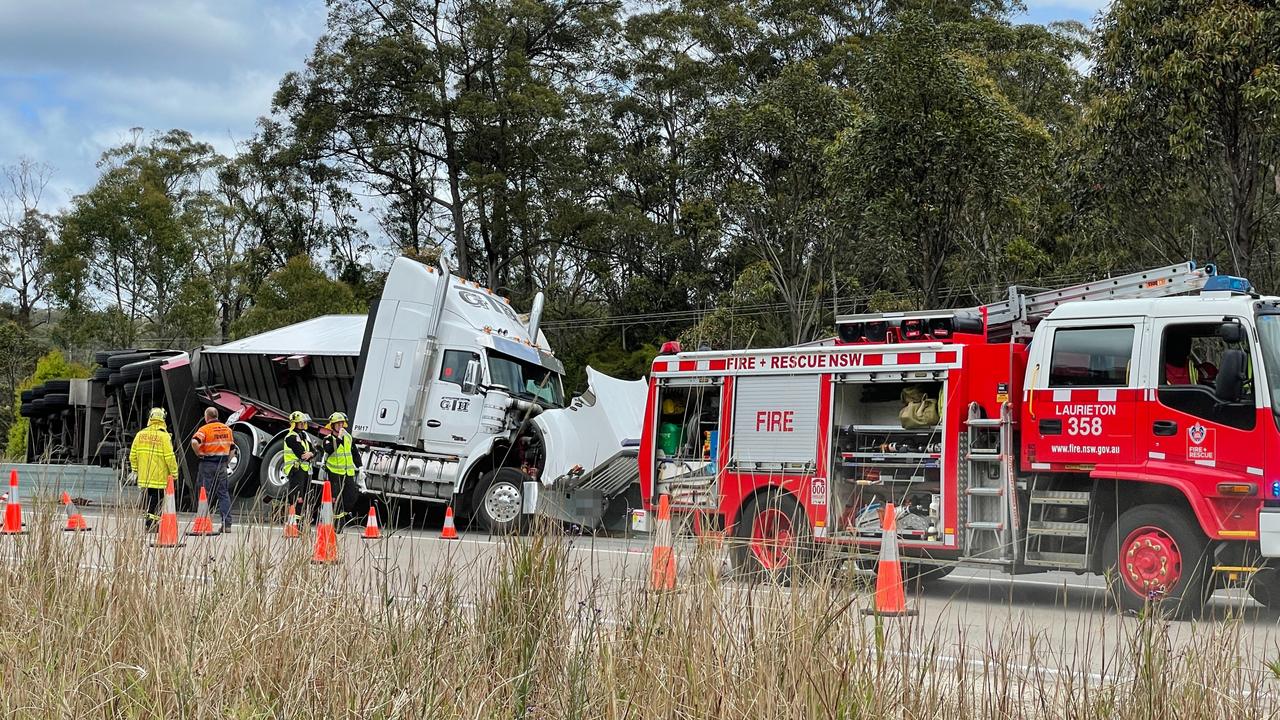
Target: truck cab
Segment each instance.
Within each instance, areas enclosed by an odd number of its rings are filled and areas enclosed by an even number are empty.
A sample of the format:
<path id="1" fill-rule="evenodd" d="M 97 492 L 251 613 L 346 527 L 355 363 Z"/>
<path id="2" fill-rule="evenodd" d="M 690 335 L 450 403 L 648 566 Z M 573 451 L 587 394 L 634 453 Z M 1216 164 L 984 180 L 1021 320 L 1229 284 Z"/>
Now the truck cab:
<path id="1" fill-rule="evenodd" d="M 589 370 L 592 386 L 585 395 L 567 404 L 563 384 L 564 369 L 538 328 L 542 301 L 540 293 L 528 318 L 518 315 L 506 299 L 477 284 L 402 257 L 394 261 L 382 294 L 366 326 L 355 387 L 352 431 L 366 458 L 360 478 L 362 490 L 378 495 L 452 504 L 478 518 L 491 532 L 517 531 L 526 515 L 537 513 L 585 524 L 598 523 L 609 500 L 635 481 L 635 472 L 626 473 L 618 484 L 609 483 L 604 494 L 592 492 L 586 504 L 573 494 L 594 468 L 622 452 L 627 428 L 608 421 L 585 433 L 583 442 L 554 441 L 591 420 L 598 385 L 643 402 L 643 382 L 628 385 Z M 638 425 L 640 410 L 632 412 Z"/>

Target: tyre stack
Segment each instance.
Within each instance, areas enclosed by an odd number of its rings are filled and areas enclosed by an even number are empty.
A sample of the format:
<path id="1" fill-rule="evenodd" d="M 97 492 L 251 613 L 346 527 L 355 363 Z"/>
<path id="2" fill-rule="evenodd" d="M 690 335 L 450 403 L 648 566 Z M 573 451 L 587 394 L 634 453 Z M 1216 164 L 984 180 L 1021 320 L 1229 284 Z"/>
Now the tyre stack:
<path id="1" fill-rule="evenodd" d="M 70 462 L 75 450 L 73 446 L 76 438 L 74 413 L 70 403 L 70 380 L 48 380 L 44 384 L 21 392 L 20 414 L 29 420 L 28 449 L 29 459 L 53 463 Z"/>
<path id="2" fill-rule="evenodd" d="M 179 352 L 171 350 L 143 350 L 130 349 L 103 351 L 94 354 L 97 365 L 91 381 L 105 383 L 106 408 L 103 415 L 104 438 L 99 451 L 99 459 L 114 456 L 116 466 L 123 467 L 134 435 L 145 426 L 150 409 L 154 407 L 168 408 L 159 368 L 169 359 Z"/>

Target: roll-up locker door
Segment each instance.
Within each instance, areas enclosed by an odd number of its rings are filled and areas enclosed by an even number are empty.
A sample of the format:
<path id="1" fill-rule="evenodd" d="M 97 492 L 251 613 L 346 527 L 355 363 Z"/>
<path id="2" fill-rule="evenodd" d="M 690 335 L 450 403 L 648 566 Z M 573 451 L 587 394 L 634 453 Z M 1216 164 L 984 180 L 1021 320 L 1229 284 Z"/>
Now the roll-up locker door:
<path id="1" fill-rule="evenodd" d="M 741 467 L 780 463 L 815 465 L 818 425 L 820 375 L 797 375 L 793 376 L 776 376 L 740 377 L 736 382 L 736 396 L 734 408 L 734 430 L 732 446 L 732 462 Z"/>

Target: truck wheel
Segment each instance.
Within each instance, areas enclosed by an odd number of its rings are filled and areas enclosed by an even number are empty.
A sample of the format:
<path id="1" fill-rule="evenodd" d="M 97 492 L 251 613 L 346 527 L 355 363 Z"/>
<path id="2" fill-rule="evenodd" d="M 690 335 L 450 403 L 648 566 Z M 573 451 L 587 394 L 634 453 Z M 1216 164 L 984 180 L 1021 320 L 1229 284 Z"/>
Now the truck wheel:
<path id="1" fill-rule="evenodd" d="M 753 581 L 768 579 L 785 584 L 793 580 L 798 567 L 808 561 L 809 528 L 806 516 L 791 494 L 784 492 L 770 492 L 755 498 L 741 513 L 735 528 L 737 541 L 731 551 L 734 570 L 742 578 Z"/>
<path id="2" fill-rule="evenodd" d="M 1212 592 L 1208 541 L 1194 521 L 1182 510 L 1165 505 L 1140 505 L 1124 512 L 1109 530 L 1102 548 L 1107 565 L 1115 574 L 1114 590 L 1122 609 L 1139 612 L 1150 603 L 1179 618 L 1194 617 L 1200 613 Z"/>
<path id="3" fill-rule="evenodd" d="M 497 535 L 518 533 L 522 526 L 523 483 L 530 478 L 515 468 L 504 467 L 483 476 L 476 488 L 472 503 L 473 513 L 491 534 Z"/>
<path id="4" fill-rule="evenodd" d="M 1280 569 L 1268 562 L 1259 571 L 1253 574 L 1247 584 L 1247 588 L 1250 596 L 1265 607 L 1272 609 L 1280 609 Z"/>
<path id="5" fill-rule="evenodd" d="M 955 565 L 939 565 L 904 562 L 903 568 L 906 584 L 911 588 L 918 588 L 923 589 L 935 586 L 938 582 L 947 576 L 955 569 Z"/>
<path id="6" fill-rule="evenodd" d="M 227 465 L 228 485 L 232 497 L 236 497 L 250 495 L 255 488 L 254 483 L 257 478 L 253 471 L 256 460 L 252 454 L 253 439 L 250 434 L 239 430 L 234 430 L 233 435 L 236 451 L 234 456 Z"/>
<path id="7" fill-rule="evenodd" d="M 269 445 L 260 462 L 259 477 L 259 487 L 263 495 L 275 498 L 282 498 L 286 495 L 288 487 L 288 478 L 284 471 L 284 438 L 280 438 Z"/>

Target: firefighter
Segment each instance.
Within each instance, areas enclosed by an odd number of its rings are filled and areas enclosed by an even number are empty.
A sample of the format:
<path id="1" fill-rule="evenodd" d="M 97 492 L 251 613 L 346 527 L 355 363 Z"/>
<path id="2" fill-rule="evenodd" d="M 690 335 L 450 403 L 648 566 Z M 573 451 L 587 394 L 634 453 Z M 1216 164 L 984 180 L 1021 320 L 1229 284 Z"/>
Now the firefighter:
<path id="1" fill-rule="evenodd" d="M 138 485 L 144 492 L 146 511 L 144 518 L 144 531 L 155 532 L 160 516 L 163 494 L 169 477 L 177 478 L 178 468 L 171 436 L 165 426 L 166 413 L 162 408 L 152 408 L 149 414 L 147 427 L 141 430 L 134 436 L 130 449 L 129 460 L 131 468 L 136 475 Z"/>
<path id="2" fill-rule="evenodd" d="M 1165 385 L 1183 385 L 1212 384 L 1217 374 L 1217 368 L 1209 363 L 1198 362 L 1192 354 L 1192 337 L 1183 330 L 1167 334 L 1165 344 Z"/>
<path id="3" fill-rule="evenodd" d="M 288 494 L 285 499 L 287 504 L 304 498 L 304 510 L 313 506 L 312 499 L 313 492 L 311 488 L 312 466 L 311 460 L 316 455 L 306 430 L 311 418 L 301 411 L 294 411 L 289 416 L 290 426 L 284 442 L 284 471 L 288 480 Z"/>
<path id="4" fill-rule="evenodd" d="M 231 502 L 228 484 L 227 466 L 235 450 L 234 438 L 230 427 L 219 421 L 217 408 L 210 407 L 205 409 L 204 418 L 205 422 L 192 437 L 190 445 L 199 459 L 197 478 L 198 487 L 203 487 L 207 493 L 215 498 L 221 515 L 222 522 L 221 531 L 227 534 L 231 529 Z"/>
<path id="5" fill-rule="evenodd" d="M 352 442 L 352 436 L 346 431 L 347 417 L 343 412 L 335 412 L 330 416 L 327 426 L 329 433 L 323 440 L 322 447 L 325 454 L 325 470 L 328 478 L 331 482 L 335 500 L 338 506 L 335 510 L 335 521 L 341 524 L 354 507 L 357 491 L 355 479 L 357 468 L 361 467 L 361 459 L 357 449 Z"/>

